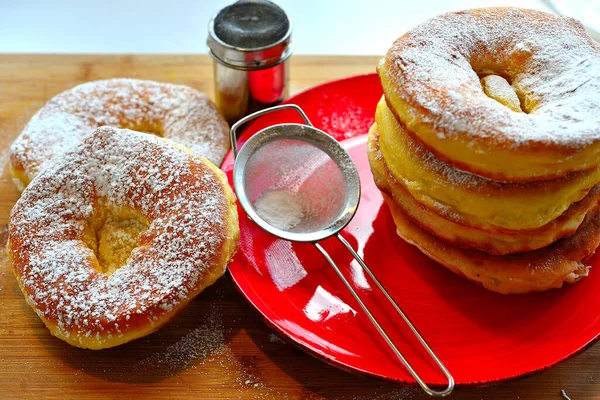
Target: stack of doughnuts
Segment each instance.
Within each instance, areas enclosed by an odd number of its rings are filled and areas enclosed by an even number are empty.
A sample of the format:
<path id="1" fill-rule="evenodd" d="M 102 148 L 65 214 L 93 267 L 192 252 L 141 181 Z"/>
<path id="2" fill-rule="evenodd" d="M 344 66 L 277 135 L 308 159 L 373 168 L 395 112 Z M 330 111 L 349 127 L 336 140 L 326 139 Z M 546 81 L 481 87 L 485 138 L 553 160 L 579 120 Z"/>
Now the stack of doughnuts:
<path id="1" fill-rule="evenodd" d="M 487 8 L 447 14 L 431 19 L 398 39 L 377 66 L 384 91 L 369 136 L 369 159 L 376 184 L 382 192 L 394 218 L 399 235 L 454 272 L 499 293 L 523 293 L 561 287 L 564 282 L 575 282 L 589 273 L 586 259 L 594 253 L 600 241 L 600 45 L 592 40 L 576 20 L 535 11 L 510 8 Z"/>
<path id="2" fill-rule="evenodd" d="M 205 288 L 222 276 L 238 245 L 239 231 L 237 210 L 233 193 L 223 172 L 210 161 L 220 162 L 228 148 L 227 125 L 206 96 L 189 87 L 145 81 L 116 79 L 85 84 L 56 96 L 35 115 L 11 147 L 11 166 L 16 182 L 25 189 L 11 212 L 7 249 L 18 281 L 26 300 L 53 334 L 74 346 L 95 349 L 117 346 L 155 331 L 167 322 Z"/>

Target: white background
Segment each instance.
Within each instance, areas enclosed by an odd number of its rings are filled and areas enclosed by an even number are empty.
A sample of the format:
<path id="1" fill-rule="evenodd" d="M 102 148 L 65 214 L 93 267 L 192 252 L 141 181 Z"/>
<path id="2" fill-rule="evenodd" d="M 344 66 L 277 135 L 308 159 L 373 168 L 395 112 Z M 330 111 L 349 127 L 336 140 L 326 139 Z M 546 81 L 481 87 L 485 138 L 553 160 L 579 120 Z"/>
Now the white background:
<path id="1" fill-rule="evenodd" d="M 235 0 L 142 0 L 0 0 L 0 52 L 23 53 L 206 53 L 207 24 L 211 16 Z M 451 0 L 445 1 L 413 0 L 275 0 L 292 19 L 296 54 L 338 54 L 379 55 L 385 53 L 393 41 L 408 29 L 433 16 L 446 11 L 497 5 L 509 5 L 550 11 L 544 0 Z"/>

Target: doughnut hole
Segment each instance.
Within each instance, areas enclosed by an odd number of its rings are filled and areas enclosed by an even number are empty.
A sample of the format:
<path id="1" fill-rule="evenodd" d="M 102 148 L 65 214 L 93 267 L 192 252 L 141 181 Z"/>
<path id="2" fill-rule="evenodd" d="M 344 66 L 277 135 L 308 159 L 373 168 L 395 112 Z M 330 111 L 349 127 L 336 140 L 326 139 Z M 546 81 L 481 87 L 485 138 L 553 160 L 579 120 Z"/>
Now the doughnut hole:
<path id="1" fill-rule="evenodd" d="M 515 112 L 523 112 L 528 113 L 524 106 L 524 96 L 513 85 L 513 79 L 511 75 L 505 72 L 505 69 L 496 65 L 480 64 L 472 61 L 471 64 L 479 79 L 482 91 L 488 97 L 507 107 Z"/>
<path id="2" fill-rule="evenodd" d="M 126 264 L 134 248 L 138 247 L 140 235 L 149 228 L 149 222 L 137 211 L 128 207 L 118 207 L 101 202 L 94 214 L 88 222 L 84 230 L 83 241 L 94 253 L 97 262 L 93 263 L 96 269 L 103 274 L 110 275 Z"/>
<path id="3" fill-rule="evenodd" d="M 147 120 L 142 120 L 140 121 L 121 121 L 119 128 L 124 129 L 128 129 L 144 133 L 152 134 L 160 137 L 164 137 L 164 128 L 162 124 L 157 121 Z"/>
<path id="4" fill-rule="evenodd" d="M 519 81 L 519 75 L 523 68 L 523 65 L 529 64 L 529 59 L 533 56 L 532 44 L 525 42 L 520 42 L 516 44 L 509 44 L 500 48 L 490 49 L 485 47 L 479 52 L 475 52 L 472 56 L 469 61 L 472 68 L 479 78 L 482 89 L 485 95 L 497 101 L 515 112 L 531 113 L 536 106 L 521 89 Z"/>
<path id="5" fill-rule="evenodd" d="M 515 90 L 506 79 L 498 75 L 488 75 L 480 79 L 480 81 L 483 90 L 486 95 L 515 112 L 523 112 L 521 106 L 521 102 Z"/>

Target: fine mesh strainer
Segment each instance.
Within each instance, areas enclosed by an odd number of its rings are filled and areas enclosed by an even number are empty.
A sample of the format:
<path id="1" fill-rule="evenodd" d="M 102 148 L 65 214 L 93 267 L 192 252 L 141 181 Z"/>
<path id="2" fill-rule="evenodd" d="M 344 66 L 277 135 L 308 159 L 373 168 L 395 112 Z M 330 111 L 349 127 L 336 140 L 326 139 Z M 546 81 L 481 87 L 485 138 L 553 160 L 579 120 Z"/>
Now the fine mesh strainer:
<path id="1" fill-rule="evenodd" d="M 360 200 L 360 184 L 359 175 L 355 165 L 348 154 L 334 138 L 313 126 L 301 108 L 292 104 L 273 107 L 252 114 L 240 120 L 231 127 L 230 137 L 234 158 L 233 183 L 239 202 L 249 217 L 262 229 L 284 240 L 313 243 L 323 255 L 363 310 L 386 343 L 426 393 L 438 397 L 449 395 L 454 387 L 454 379 L 449 372 L 391 296 L 352 247 L 339 233 L 353 218 Z M 343 244 L 373 281 L 411 330 L 448 380 L 448 386 L 442 391 L 432 389 L 425 383 L 398 349 L 370 311 L 319 241 L 334 236 Z M 306 125 L 293 123 L 273 125 L 255 133 L 238 151 L 237 136 L 240 126 L 265 114 L 286 109 L 292 109 L 299 113 Z"/>

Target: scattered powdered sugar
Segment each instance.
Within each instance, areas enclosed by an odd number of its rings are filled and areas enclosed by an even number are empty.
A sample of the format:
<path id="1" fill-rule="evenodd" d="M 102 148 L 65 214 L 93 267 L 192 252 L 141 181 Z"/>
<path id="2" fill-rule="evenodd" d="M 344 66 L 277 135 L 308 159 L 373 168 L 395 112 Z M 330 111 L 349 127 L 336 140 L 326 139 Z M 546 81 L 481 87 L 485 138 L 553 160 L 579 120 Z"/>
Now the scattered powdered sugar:
<path id="1" fill-rule="evenodd" d="M 233 196 L 209 166 L 164 140 L 153 136 L 109 127 L 101 127 L 73 150 L 49 163 L 24 192 L 11 213 L 9 243 L 15 272 L 21 283 L 28 301 L 42 318 L 53 323 L 66 338 L 75 333 L 73 340 L 93 336 L 99 343 L 114 336 L 120 337 L 129 330 L 157 326 L 199 291 L 207 274 L 226 267 L 216 264 L 223 251 L 233 252 L 235 246 L 227 246 L 234 232 L 228 232 L 227 219 L 237 218 L 230 211 Z M 143 214 L 150 223 L 149 229 L 140 235 L 139 246 L 133 250 L 127 264 L 109 276 L 100 273 L 90 266 L 96 255 L 82 240 L 87 222 L 102 204 L 135 209 Z"/>
<path id="2" fill-rule="evenodd" d="M 140 373 L 159 371 L 184 377 L 188 374 L 210 374 L 217 379 L 219 373 L 223 373 L 222 384 L 231 398 L 235 398 L 235 389 L 239 392 L 239 398 L 248 398 L 248 391 L 252 391 L 252 397 L 258 399 L 287 399 L 297 392 L 297 388 L 282 387 L 279 378 L 264 377 L 262 373 L 257 373 L 256 368 L 241 361 L 239 352 L 229 345 L 226 336 L 236 335 L 237 329 L 224 323 L 224 307 L 219 302 L 223 297 L 217 294 L 217 301 L 208 305 L 208 309 L 199 319 L 197 326 L 184 335 L 177 341 L 166 346 L 158 352 L 143 359 L 133 365 L 133 371 Z M 423 392 L 418 388 L 400 388 L 384 385 L 365 379 L 365 387 L 356 387 L 366 394 L 350 394 L 329 396 L 333 400 L 351 399 L 356 400 L 394 400 L 419 398 Z M 267 337 L 271 347 L 277 349 L 287 343 L 271 331 Z M 304 395 L 308 398 L 318 397 L 309 390 Z M 315 364 L 315 377 L 317 377 L 321 367 Z M 316 360 L 304 360 L 309 363 L 316 363 Z M 247 350 L 242 349 L 242 353 L 246 354 Z M 309 357 L 301 354 L 297 357 Z M 334 390 L 340 388 L 332 386 Z"/>
<path id="3" fill-rule="evenodd" d="M 269 336 L 269 342 L 271 343 L 275 343 L 284 344 L 287 343 L 276 334 L 274 333 L 270 333 Z"/>
<path id="4" fill-rule="evenodd" d="M 396 91 L 410 106 L 402 120 L 410 129 L 413 124 L 432 125 L 440 138 L 459 137 L 467 141 L 482 138 L 494 140 L 497 145 L 514 146 L 529 146 L 553 143 L 577 150 L 600 140 L 600 46 L 591 39 L 580 24 L 572 19 L 535 11 L 510 8 L 492 8 L 445 14 L 428 21 L 409 32 L 396 41 L 386 56 L 386 68 L 379 70 L 389 79 Z M 510 77 L 513 88 L 520 95 L 525 113 L 516 113 L 485 95 L 482 89 L 477 71 L 491 70 Z"/>
<path id="5" fill-rule="evenodd" d="M 423 397 L 424 393 L 420 388 L 411 387 L 388 389 L 383 387 L 379 390 L 375 389 L 370 393 L 365 395 L 361 395 L 345 396 L 336 398 L 336 399 L 363 400 L 408 400 L 415 399 Z"/>
<path id="6" fill-rule="evenodd" d="M 302 193 L 292 194 L 282 190 L 267 190 L 261 194 L 254 204 L 255 209 L 258 215 L 268 223 L 277 228 L 286 231 L 294 227 L 303 221 L 305 216 L 304 211 L 305 207 Z"/>
<path id="7" fill-rule="evenodd" d="M 225 335 L 228 330 L 223 323 L 223 314 L 219 306 L 214 303 L 209 305 L 208 312 L 198 326 L 185 335 L 178 341 L 168 346 L 163 350 L 144 359 L 134 365 L 133 369 L 140 372 L 157 370 L 176 374 L 185 369 L 193 369 L 201 373 L 200 368 L 210 365 L 217 365 L 227 380 L 234 378 L 227 385 L 228 390 L 236 389 L 240 392 L 244 389 L 259 390 L 254 393 L 256 398 L 288 398 L 287 394 L 283 393 L 267 384 L 240 361 L 232 349 L 228 346 Z M 217 372 L 214 368 L 210 368 L 213 373 Z"/>
<path id="8" fill-rule="evenodd" d="M 173 372 L 176 372 L 198 364 L 207 360 L 211 361 L 215 360 L 215 353 L 224 351 L 226 344 L 222 317 L 216 305 L 211 304 L 205 317 L 198 326 L 185 335 L 178 341 L 166 347 L 162 350 L 142 360 L 134 365 L 134 370 L 142 371 L 147 369 Z"/>
<path id="9" fill-rule="evenodd" d="M 13 165 L 23 169 L 30 179 L 36 174 L 43 163 L 71 149 L 96 128 L 105 125 L 144 131 L 158 134 L 182 144 L 198 155 L 204 156 L 219 166 L 229 147 L 228 126 L 218 113 L 215 106 L 206 95 L 186 86 L 131 79 L 111 79 L 90 82 L 77 86 L 54 97 L 32 117 L 30 121 L 11 147 L 11 161 Z"/>
<path id="10" fill-rule="evenodd" d="M 355 97 L 336 92 L 332 93 L 326 91 L 322 93 L 320 100 L 322 106 L 316 108 L 316 120 L 322 130 L 334 136 L 339 140 L 353 138 L 367 133 L 374 120 L 372 113 L 367 113 L 364 107 L 358 104 Z"/>

